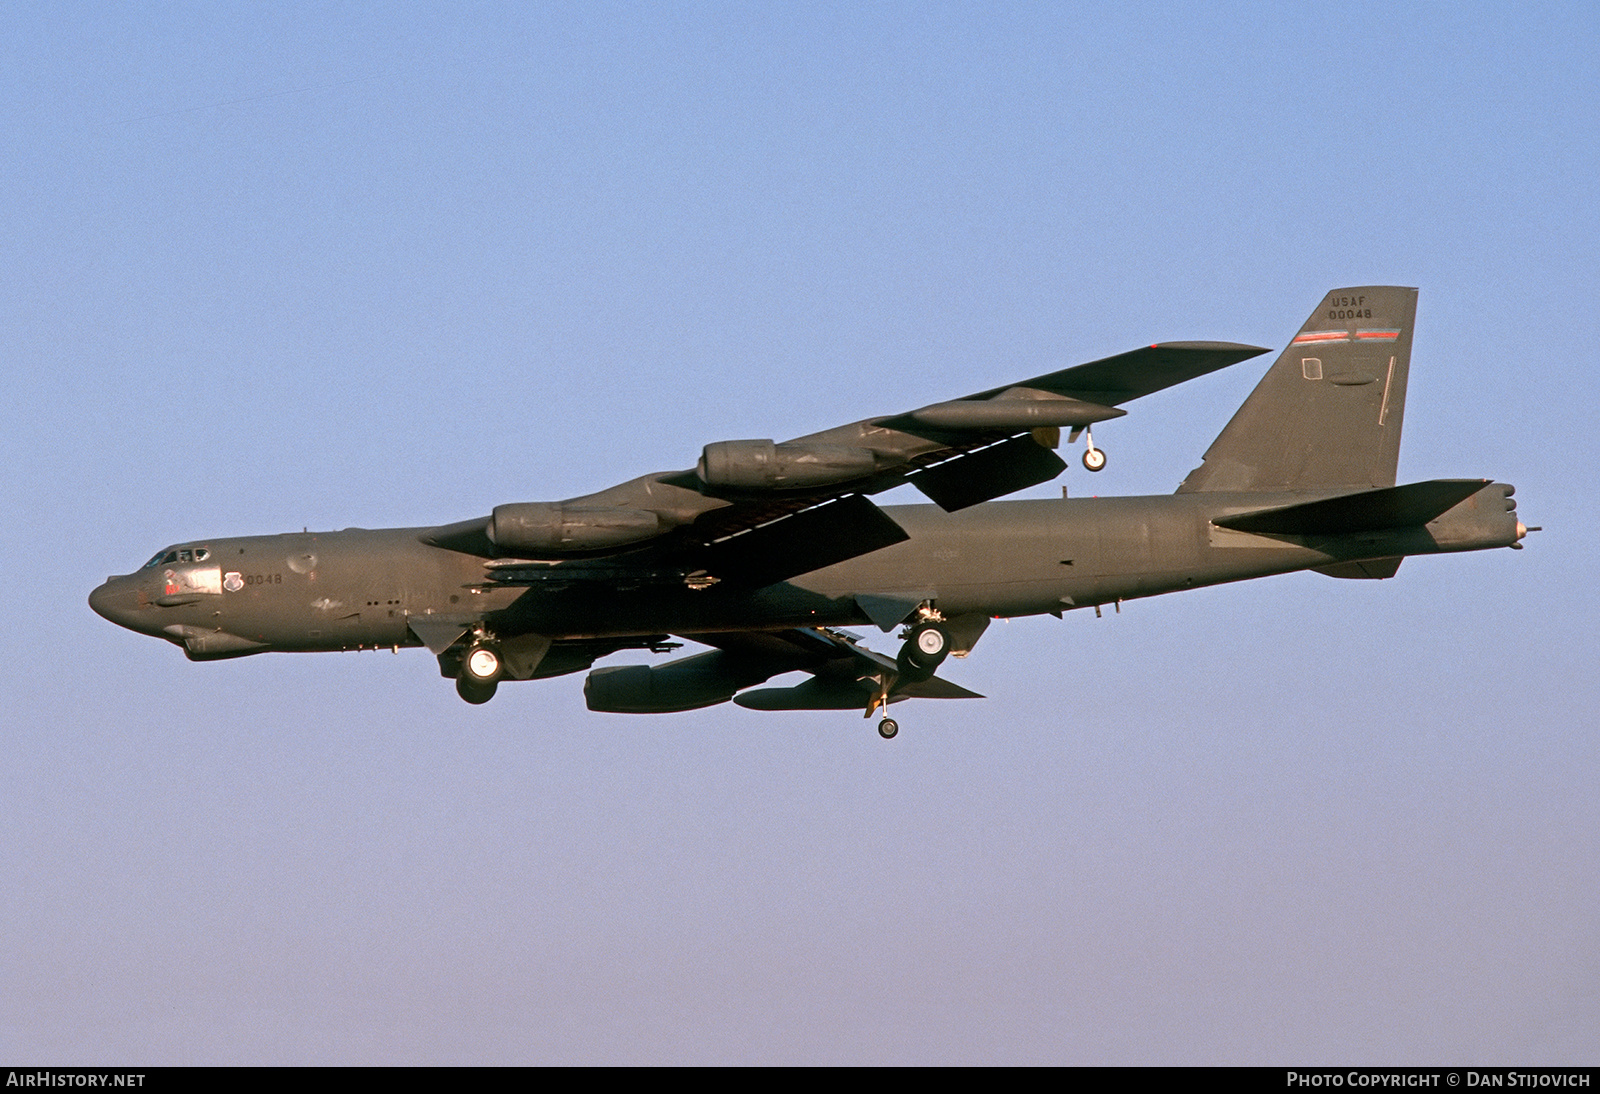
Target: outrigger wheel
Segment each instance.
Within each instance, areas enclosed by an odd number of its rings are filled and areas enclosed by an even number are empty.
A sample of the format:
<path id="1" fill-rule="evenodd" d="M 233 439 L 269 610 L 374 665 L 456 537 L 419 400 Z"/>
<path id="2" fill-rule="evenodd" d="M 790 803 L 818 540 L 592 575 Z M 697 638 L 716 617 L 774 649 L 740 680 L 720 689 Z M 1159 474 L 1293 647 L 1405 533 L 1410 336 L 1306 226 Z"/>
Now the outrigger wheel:
<path id="1" fill-rule="evenodd" d="M 1082 457 L 1082 462 L 1085 469 L 1091 472 L 1099 472 L 1106 466 L 1107 458 L 1103 450 L 1098 449 L 1093 442 L 1092 431 L 1085 429 L 1086 448 Z"/>
<path id="2" fill-rule="evenodd" d="M 898 724 L 894 719 L 886 717 L 880 721 L 878 728 L 878 732 L 882 738 L 886 740 L 893 739 L 897 734 L 899 730 Z"/>

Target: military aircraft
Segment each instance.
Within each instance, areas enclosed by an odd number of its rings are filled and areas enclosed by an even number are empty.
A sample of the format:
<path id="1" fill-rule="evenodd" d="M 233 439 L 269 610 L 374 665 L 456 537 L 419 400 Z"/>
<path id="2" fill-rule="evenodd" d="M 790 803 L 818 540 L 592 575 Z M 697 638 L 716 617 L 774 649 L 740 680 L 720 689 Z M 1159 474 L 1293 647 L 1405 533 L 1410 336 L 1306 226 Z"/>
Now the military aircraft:
<path id="1" fill-rule="evenodd" d="M 729 440 L 706 445 L 694 469 L 653 473 L 581 498 L 499 505 L 490 515 L 443 526 L 198 540 L 164 548 L 133 574 L 110 578 L 89 596 L 92 609 L 118 625 L 180 645 L 191 660 L 208 661 L 272 651 L 330 651 L 425 646 L 468 703 L 488 702 L 501 682 L 573 674 L 620 650 L 675 651 L 678 636 L 712 648 L 660 664 L 594 668 L 583 687 L 590 710 L 637 713 L 684 711 L 731 701 L 751 710 L 862 709 L 887 739 L 899 731 L 887 708 L 898 700 L 981 697 L 935 674 L 948 657 L 970 653 L 992 618 L 1052 614 L 1307 568 L 1340 579 L 1387 579 L 1406 556 L 1522 545 L 1512 486 L 1478 478 L 1395 484 L 1417 291 L 1406 287 L 1359 287 L 1330 291 L 1173 496 L 993 501 L 1056 477 L 1067 466 L 1057 453 L 1064 428 L 1091 472 L 1106 466 L 1091 427 L 1124 415 L 1122 404 L 1268 351 L 1216 341 L 1162 343 L 978 393 L 785 441 Z M 877 653 L 844 627 L 900 629 L 897 654 Z M 879 508 L 870 497 L 908 483 L 936 504 Z M 759 687 L 793 671 L 810 675 L 796 686 Z"/>

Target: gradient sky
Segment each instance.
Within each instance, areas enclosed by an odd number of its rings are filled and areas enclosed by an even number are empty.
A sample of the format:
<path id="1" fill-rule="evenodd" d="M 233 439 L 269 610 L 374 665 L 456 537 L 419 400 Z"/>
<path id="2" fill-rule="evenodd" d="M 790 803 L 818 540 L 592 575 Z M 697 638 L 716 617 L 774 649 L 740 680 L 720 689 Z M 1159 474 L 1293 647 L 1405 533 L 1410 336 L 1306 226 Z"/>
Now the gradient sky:
<path id="1" fill-rule="evenodd" d="M 0 1060 L 32 1064 L 333 1063 L 1592 1063 L 1600 1056 L 1600 617 L 1592 557 L 1600 536 L 1594 330 L 1600 311 L 1600 8 L 1574 3 L 586 5 L 8 4 L 0 19 L 0 364 L 0 544 L 13 612 L 0 640 Z M 706 441 L 794 435 L 978 390 L 1162 339 L 1221 339 L 1282 347 L 1328 288 L 1380 282 L 1421 287 L 1401 480 L 1484 475 L 1517 484 L 1528 549 L 1409 560 L 1391 582 L 1292 576 L 1127 604 L 1122 612 L 1001 622 L 947 675 L 990 699 L 897 706 L 902 735 L 886 744 L 854 713 L 590 715 L 577 676 L 507 687 L 485 708 L 463 705 L 425 652 L 265 656 L 202 666 L 90 614 L 89 589 L 177 540 L 282 531 L 444 523 L 690 464 Z M 1074 494 L 1170 492 L 1259 377 L 1270 357 L 1155 395 L 1097 433 L 1110 469 L 1065 477 Z"/>

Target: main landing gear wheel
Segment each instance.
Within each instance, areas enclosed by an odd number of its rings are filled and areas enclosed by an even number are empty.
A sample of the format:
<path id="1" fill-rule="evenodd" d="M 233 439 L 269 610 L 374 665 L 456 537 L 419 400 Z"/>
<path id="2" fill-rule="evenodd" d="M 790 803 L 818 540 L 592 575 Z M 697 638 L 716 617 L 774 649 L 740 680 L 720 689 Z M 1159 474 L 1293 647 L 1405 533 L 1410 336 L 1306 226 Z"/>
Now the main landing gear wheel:
<path id="1" fill-rule="evenodd" d="M 886 740 L 893 739 L 897 734 L 899 730 L 898 724 L 894 719 L 885 717 L 878 725 L 878 732 L 881 737 Z"/>
<path id="2" fill-rule="evenodd" d="M 940 625 L 931 621 L 917 624 L 912 628 L 897 658 L 901 678 L 915 682 L 930 678 L 949 653 L 951 646 L 950 634 Z"/>
<path id="3" fill-rule="evenodd" d="M 457 691 L 461 698 L 467 702 L 476 705 L 486 703 L 494 696 L 504 668 L 503 661 L 497 648 L 487 643 L 480 643 L 469 648 L 462 660 L 457 679 Z"/>
<path id="4" fill-rule="evenodd" d="M 1091 472 L 1099 472 L 1106 466 L 1107 458 L 1103 450 L 1091 447 L 1083 452 L 1082 461 L 1084 468 Z"/>
<path id="5" fill-rule="evenodd" d="M 501 657 L 497 649 L 490 645 L 482 644 L 470 648 L 461 662 L 460 678 L 469 680 L 475 685 L 488 685 L 497 682 L 502 673 L 503 665 Z"/>
<path id="6" fill-rule="evenodd" d="M 462 699 L 471 704 L 478 705 L 486 703 L 495 696 L 497 688 L 497 681 L 491 681 L 487 683 L 474 682 L 464 671 L 457 679 L 456 683 L 458 694 Z"/>

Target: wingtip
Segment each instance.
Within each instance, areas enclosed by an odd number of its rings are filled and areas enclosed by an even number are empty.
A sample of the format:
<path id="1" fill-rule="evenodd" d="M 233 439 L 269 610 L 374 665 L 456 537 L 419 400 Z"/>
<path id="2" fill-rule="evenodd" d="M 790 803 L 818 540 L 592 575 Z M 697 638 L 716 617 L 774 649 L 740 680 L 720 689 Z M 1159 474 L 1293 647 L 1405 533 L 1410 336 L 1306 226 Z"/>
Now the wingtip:
<path id="1" fill-rule="evenodd" d="M 1243 360 L 1269 352 L 1269 348 L 1240 343 L 1217 341 L 1177 341 L 1153 344 L 1150 349 L 1239 354 L 1238 360 Z"/>

